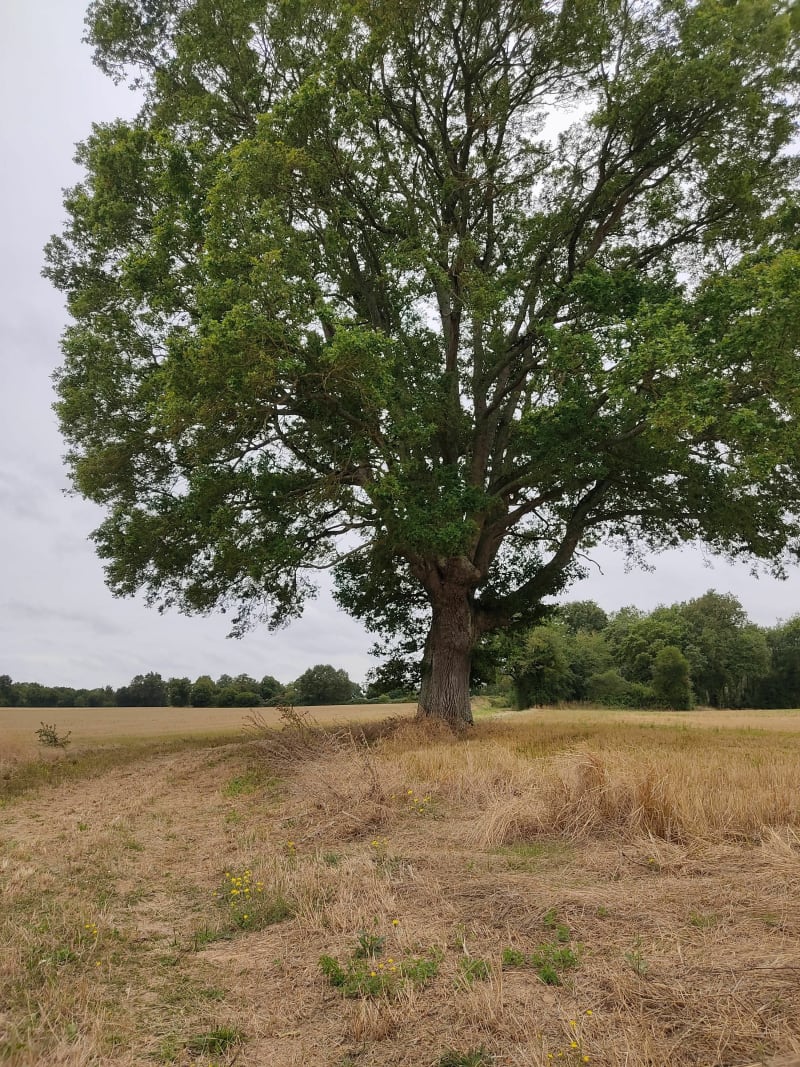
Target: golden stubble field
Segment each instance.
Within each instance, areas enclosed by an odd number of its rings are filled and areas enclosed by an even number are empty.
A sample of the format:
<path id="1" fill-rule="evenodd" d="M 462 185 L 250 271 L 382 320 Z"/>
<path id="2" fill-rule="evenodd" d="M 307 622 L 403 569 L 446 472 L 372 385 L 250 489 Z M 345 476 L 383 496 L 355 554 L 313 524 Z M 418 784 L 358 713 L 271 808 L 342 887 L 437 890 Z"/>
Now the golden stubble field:
<path id="1" fill-rule="evenodd" d="M 0 784 L 0 946 L 0 1060 L 16 1067 L 155 1064 L 299 1067 L 516 1067 L 562 1063 L 644 1067 L 792 1063 L 800 1053 L 800 713 L 658 715 L 556 710 L 484 718 L 464 738 L 396 717 L 383 727 L 366 722 L 386 710 L 372 707 L 357 727 L 322 730 L 301 717 L 284 730 L 237 737 L 237 723 L 202 723 L 216 736 L 120 742 L 82 736 L 61 711 L 40 717 L 74 731 L 69 778 L 36 777 L 22 753 L 8 760 Z M 118 732 L 130 739 L 128 718 Z"/>

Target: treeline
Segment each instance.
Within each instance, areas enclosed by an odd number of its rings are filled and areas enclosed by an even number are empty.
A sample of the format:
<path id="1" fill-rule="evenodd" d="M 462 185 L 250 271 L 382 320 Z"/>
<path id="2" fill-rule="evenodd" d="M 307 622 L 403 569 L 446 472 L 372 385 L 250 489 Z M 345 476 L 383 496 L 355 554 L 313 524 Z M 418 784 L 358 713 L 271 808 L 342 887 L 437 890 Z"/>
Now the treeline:
<path id="1" fill-rule="evenodd" d="M 164 678 L 156 671 L 135 676 L 129 684 L 116 689 L 110 686 L 88 689 L 46 686 L 35 682 L 14 682 L 9 675 L 0 675 L 0 706 L 45 707 L 248 707 L 271 706 L 288 703 L 302 705 L 340 704 L 362 699 L 361 688 L 349 678 L 346 672 L 325 664 L 310 668 L 294 681 L 285 685 L 268 674 L 259 681 L 245 674 L 234 676 L 224 674 L 216 680 L 206 674 L 193 681 L 187 677 Z"/>
<path id="2" fill-rule="evenodd" d="M 518 707 L 574 701 L 613 706 L 685 709 L 698 705 L 732 708 L 800 708 L 800 616 L 767 629 L 751 623 L 737 597 L 710 591 L 698 598 L 644 612 L 630 606 L 610 615 L 592 601 L 573 602 L 556 608 L 546 622 L 519 636 L 500 636 L 482 654 L 487 663 L 477 664 L 484 683 L 496 690 L 508 690 Z"/>
<path id="3" fill-rule="evenodd" d="M 736 596 L 709 591 L 699 598 L 645 612 L 629 606 L 609 615 L 594 601 L 578 601 L 555 607 L 544 622 L 523 633 L 494 635 L 475 654 L 473 674 L 474 692 L 500 694 L 520 708 L 563 702 L 588 702 L 607 706 L 687 709 L 694 706 L 800 708 L 800 615 L 768 629 L 751 623 Z M 257 707 L 281 704 L 312 705 L 414 700 L 420 683 L 417 658 L 399 655 L 370 671 L 364 692 L 343 671 L 326 664 L 314 666 L 286 686 L 268 674 L 259 681 L 247 675 L 164 679 L 157 673 L 138 675 L 121 688 L 76 689 L 13 681 L 8 675 L 0 676 L 0 706 L 60 707 L 89 706 Z"/>

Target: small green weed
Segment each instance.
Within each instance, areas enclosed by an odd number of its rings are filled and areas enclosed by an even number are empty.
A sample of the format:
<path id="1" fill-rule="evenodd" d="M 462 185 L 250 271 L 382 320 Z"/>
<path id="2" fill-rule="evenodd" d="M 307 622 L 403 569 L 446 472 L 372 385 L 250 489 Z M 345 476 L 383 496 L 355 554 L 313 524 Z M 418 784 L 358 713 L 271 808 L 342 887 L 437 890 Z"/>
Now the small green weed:
<path id="1" fill-rule="evenodd" d="M 482 1047 L 462 1052 L 454 1050 L 447 1050 L 439 1060 L 437 1067 L 491 1067 L 494 1062 L 494 1057 Z"/>
<path id="2" fill-rule="evenodd" d="M 433 814 L 432 801 L 431 795 L 419 796 L 415 790 L 409 788 L 406 791 L 405 798 L 411 810 L 418 815 L 428 815 Z"/>
<path id="3" fill-rule="evenodd" d="M 535 970 L 542 983 L 549 985 L 560 985 L 562 972 L 577 967 L 579 963 L 578 953 L 570 946 L 552 942 L 542 942 L 529 954 L 510 947 L 504 948 L 502 952 L 502 965 L 506 968 L 516 968 L 529 967 Z"/>
<path id="4" fill-rule="evenodd" d="M 555 909 L 549 909 L 543 917 L 543 923 L 546 928 L 552 930 L 555 934 L 558 941 L 562 943 L 568 943 L 571 939 L 571 932 L 569 926 L 558 921 L 558 917 Z"/>
<path id="5" fill-rule="evenodd" d="M 371 934 L 363 930 L 359 935 L 357 946 L 353 954 L 353 959 L 365 959 L 375 957 L 381 953 L 385 945 L 385 937 L 380 935 Z"/>
<path id="6" fill-rule="evenodd" d="M 637 937 L 631 949 L 625 953 L 624 957 L 633 970 L 640 976 L 644 977 L 647 973 L 649 969 L 649 965 L 641 950 L 641 939 Z"/>
<path id="7" fill-rule="evenodd" d="M 503 967 L 510 968 L 518 968 L 525 967 L 528 963 L 529 957 L 524 953 L 516 949 L 509 947 L 503 948 L 501 960 Z"/>
<path id="8" fill-rule="evenodd" d="M 206 1053 L 221 1053 L 233 1045 L 241 1043 L 244 1035 L 237 1028 L 226 1026 L 219 1026 L 205 1033 L 189 1038 L 185 1043 L 185 1049 L 193 1055 L 200 1055 Z"/>
<path id="9" fill-rule="evenodd" d="M 175 1035 L 171 1034 L 164 1037 L 161 1042 L 159 1047 L 158 1056 L 159 1062 L 163 1064 L 169 1064 L 174 1063 L 178 1056 L 180 1051 L 180 1046 L 178 1040 Z"/>
<path id="10" fill-rule="evenodd" d="M 782 922 L 781 917 L 773 913 L 763 913 L 755 917 L 769 928 L 778 928 L 782 926 Z"/>
<path id="11" fill-rule="evenodd" d="M 384 938 L 362 933 L 350 958 L 344 963 L 327 954 L 320 957 L 319 965 L 324 977 L 347 998 L 374 998 L 395 996 L 406 983 L 416 988 L 423 988 L 436 976 L 441 956 L 433 954 L 432 958 L 412 957 L 400 960 L 390 956 L 384 960 L 378 960 L 377 955 L 369 951 L 371 947 L 383 946 Z"/>
<path id="12" fill-rule="evenodd" d="M 253 879 L 252 871 L 248 868 L 238 874 L 230 871 L 225 872 L 222 886 L 215 895 L 219 902 L 225 906 L 229 917 L 233 925 L 241 929 L 258 930 L 290 918 L 295 913 L 292 904 L 281 893 L 267 893 L 264 883 Z"/>
<path id="13" fill-rule="evenodd" d="M 196 931 L 193 937 L 193 949 L 196 953 L 208 945 L 221 940 L 231 940 L 233 936 L 233 932 L 228 929 L 213 928 L 205 926 Z"/>
<path id="14" fill-rule="evenodd" d="M 534 871 L 540 869 L 545 864 L 549 867 L 558 864 L 565 865 L 573 859 L 575 851 L 573 846 L 567 841 L 557 839 L 522 843 L 502 847 L 496 850 L 501 855 L 505 857 L 510 868 L 515 870 L 528 871 Z"/>
<path id="15" fill-rule="evenodd" d="M 489 979 L 491 971 L 491 967 L 488 961 L 480 958 L 475 958 L 464 956 L 459 959 L 460 981 L 467 985 L 471 985 L 476 981 L 485 981 Z"/>
<path id="16" fill-rule="evenodd" d="M 693 912 L 690 916 L 689 921 L 690 925 L 701 929 L 714 927 L 718 925 L 720 921 L 720 916 L 714 913 L 697 913 Z"/>

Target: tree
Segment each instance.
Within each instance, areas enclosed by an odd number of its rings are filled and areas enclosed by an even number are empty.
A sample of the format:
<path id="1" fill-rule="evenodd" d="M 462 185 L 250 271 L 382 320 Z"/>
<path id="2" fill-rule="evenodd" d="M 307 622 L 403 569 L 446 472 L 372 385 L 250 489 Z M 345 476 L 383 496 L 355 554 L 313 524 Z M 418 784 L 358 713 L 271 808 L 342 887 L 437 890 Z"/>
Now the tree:
<path id="1" fill-rule="evenodd" d="M 605 633 L 617 667 L 622 675 L 631 681 L 645 684 L 651 682 L 656 656 L 664 647 L 677 647 L 696 665 L 699 661 L 697 650 L 691 647 L 691 631 L 681 612 L 681 605 L 668 606 L 660 606 L 648 614 L 631 607 L 624 608 L 615 614 Z"/>
<path id="2" fill-rule="evenodd" d="M 171 677 L 167 684 L 167 696 L 169 705 L 175 707 L 186 707 L 190 702 L 192 683 L 188 677 Z"/>
<path id="3" fill-rule="evenodd" d="M 190 705 L 196 707 L 211 707 L 216 705 L 219 693 L 216 685 L 211 677 L 207 676 L 200 676 L 191 687 L 190 696 Z"/>
<path id="4" fill-rule="evenodd" d="M 689 662 L 678 647 L 665 645 L 656 655 L 653 668 L 652 683 L 653 694 L 657 704 L 670 709 L 679 710 L 689 710 L 692 705 L 692 691 L 690 679 Z"/>
<path id="5" fill-rule="evenodd" d="M 406 699 L 418 690 L 419 682 L 418 665 L 401 656 L 393 656 L 383 663 L 369 671 L 367 677 L 366 697 L 371 699 L 381 696 L 390 696 L 394 699 Z"/>
<path id="6" fill-rule="evenodd" d="M 800 708 L 800 615 L 795 617 L 765 632 L 765 636 L 771 655 L 771 667 L 768 675 L 757 680 L 750 693 L 751 699 L 756 707 Z"/>
<path id="7" fill-rule="evenodd" d="M 167 705 L 167 686 L 159 673 L 149 671 L 146 675 L 136 675 L 128 685 L 116 691 L 116 701 L 119 706 L 140 707 L 162 707 Z"/>
<path id="8" fill-rule="evenodd" d="M 360 691 L 358 686 L 352 682 L 344 670 L 336 669 L 330 665 L 315 665 L 306 671 L 293 683 L 294 701 L 300 705 L 317 705 L 346 703 L 356 698 Z"/>
<path id="9" fill-rule="evenodd" d="M 715 707 L 740 707 L 760 679 L 767 675 L 770 665 L 770 650 L 764 632 L 750 622 L 741 604 L 735 596 L 710 590 L 702 596 L 675 607 L 690 630 L 688 646 L 685 650 L 691 666 L 692 682 L 699 699 Z"/>
<path id="10" fill-rule="evenodd" d="M 49 244 L 47 274 L 66 295 L 73 321 L 64 338 L 57 407 L 75 488 L 107 511 L 94 536 L 112 591 L 193 612 L 234 607 L 234 633 L 263 618 L 276 625 L 300 613 L 316 569 L 334 567 L 340 603 L 380 633 L 422 633 L 420 713 L 469 722 L 470 659 L 486 633 L 536 621 L 543 603 L 580 575 L 579 555 L 602 539 L 616 539 L 637 552 L 698 539 L 731 556 L 753 555 L 780 569 L 782 554 L 798 550 L 800 487 L 797 351 L 800 342 L 797 162 L 792 150 L 798 82 L 798 14 L 781 0 L 582 0 L 383 0 L 284 4 L 253 0 L 94 0 L 87 28 L 101 70 L 139 85 L 145 101 L 136 120 L 97 125 L 77 153 L 86 178 L 66 195 L 67 227 Z"/>
<path id="11" fill-rule="evenodd" d="M 281 701 L 284 691 L 284 685 L 271 675 L 265 675 L 257 686 L 257 690 L 263 702 L 267 704 L 274 704 Z"/>
<path id="12" fill-rule="evenodd" d="M 0 706 L 14 706 L 18 701 L 18 694 L 10 675 L 0 675 Z"/>
<path id="13" fill-rule="evenodd" d="M 515 700 L 518 707 L 525 708 L 537 704 L 551 704 L 567 697 L 570 693 L 572 682 L 567 646 L 567 635 L 558 625 L 536 627 L 531 630 L 522 646 L 510 660 L 510 671 L 514 684 Z"/>
<path id="14" fill-rule="evenodd" d="M 607 613 L 594 601 L 589 600 L 570 602 L 560 605 L 557 610 L 557 616 L 559 620 L 572 634 L 585 633 L 594 633 L 602 631 L 607 627 L 609 621 Z"/>

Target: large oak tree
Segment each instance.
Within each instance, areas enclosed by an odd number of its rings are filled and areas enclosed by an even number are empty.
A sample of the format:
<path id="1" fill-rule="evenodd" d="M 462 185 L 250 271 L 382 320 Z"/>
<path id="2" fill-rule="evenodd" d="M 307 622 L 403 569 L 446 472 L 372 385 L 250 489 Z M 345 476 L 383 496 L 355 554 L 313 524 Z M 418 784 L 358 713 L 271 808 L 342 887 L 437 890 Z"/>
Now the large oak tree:
<path id="1" fill-rule="evenodd" d="M 777 567 L 799 549 L 800 441 L 797 434 L 800 255 L 795 137 L 798 75 L 798 8 L 774 0 L 95 0 L 86 23 L 100 68 L 139 86 L 144 102 L 136 120 L 96 126 L 77 154 L 86 178 L 67 194 L 68 224 L 49 246 L 47 273 L 67 295 L 73 322 L 64 337 L 58 408 L 76 488 L 108 512 L 94 536 L 112 589 L 195 612 L 236 605 L 235 630 L 264 618 L 276 623 L 300 613 L 315 569 L 333 567 L 342 604 L 377 628 L 426 622 L 420 712 L 468 722 L 470 658 L 482 634 L 536 616 L 540 603 L 574 579 L 579 553 L 602 539 L 622 539 L 634 552 L 699 539 L 719 551 L 769 560 Z"/>

